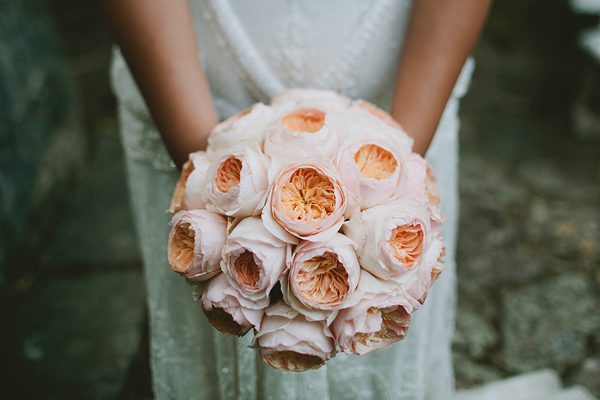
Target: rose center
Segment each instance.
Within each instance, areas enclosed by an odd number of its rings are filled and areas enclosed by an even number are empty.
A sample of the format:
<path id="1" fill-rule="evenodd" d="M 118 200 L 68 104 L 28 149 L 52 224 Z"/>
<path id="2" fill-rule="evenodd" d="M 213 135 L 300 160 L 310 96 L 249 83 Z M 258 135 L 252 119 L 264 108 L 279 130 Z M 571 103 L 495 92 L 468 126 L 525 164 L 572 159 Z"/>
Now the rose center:
<path id="1" fill-rule="evenodd" d="M 240 183 L 240 175 L 242 167 L 242 163 L 239 159 L 234 156 L 231 156 L 221 163 L 217 171 L 216 183 L 218 190 L 223 193 L 227 193 L 232 187 L 234 187 Z"/>
<path id="2" fill-rule="evenodd" d="M 321 305 L 337 305 L 345 300 L 349 291 L 348 274 L 346 270 L 335 254 L 327 252 L 322 255 L 314 257 L 304 262 L 299 270 L 296 278 L 302 297 L 314 303 Z"/>
<path id="3" fill-rule="evenodd" d="M 420 225 L 414 222 L 412 223 L 396 227 L 392 232 L 391 237 L 388 242 L 394 254 L 395 258 L 403 264 L 407 268 L 411 268 L 420 257 L 423 251 L 423 243 L 424 233 Z"/>
<path id="4" fill-rule="evenodd" d="M 323 127 L 325 118 L 325 113 L 317 109 L 309 108 L 302 108 L 304 109 L 299 109 L 285 116 L 282 120 L 282 126 L 286 129 L 297 132 L 305 132 L 314 133 L 318 131 Z"/>
<path id="5" fill-rule="evenodd" d="M 234 263 L 234 269 L 237 275 L 239 282 L 243 285 L 251 288 L 255 288 L 260 278 L 260 274 L 259 269 L 257 265 L 254 260 L 254 256 L 252 252 L 246 251 L 239 256 L 238 256 Z"/>
<path id="6" fill-rule="evenodd" d="M 358 166 L 363 177 L 376 179 L 379 180 L 384 179 L 392 175 L 398 166 L 398 163 L 392 153 L 374 144 L 371 144 L 362 146 L 354 156 L 354 161 Z"/>
<path id="7" fill-rule="evenodd" d="M 173 244 L 171 248 L 172 252 L 171 256 L 174 261 L 172 267 L 179 272 L 184 272 L 189 269 L 193 262 L 194 256 L 193 252 L 194 248 L 194 244 L 195 232 L 190 223 L 181 223 L 176 227 Z"/>
<path id="8" fill-rule="evenodd" d="M 311 168 L 300 168 L 294 172 L 281 188 L 280 197 L 283 206 L 283 210 L 290 219 L 297 221 L 307 221 L 319 219 L 325 219 L 335 211 L 336 200 L 334 186 L 330 179 L 324 175 Z"/>
<path id="9" fill-rule="evenodd" d="M 299 372 L 317 368 L 323 364 L 324 360 L 317 356 L 298 353 L 291 351 L 277 351 L 265 355 L 263 359 L 268 364 L 280 370 Z"/>

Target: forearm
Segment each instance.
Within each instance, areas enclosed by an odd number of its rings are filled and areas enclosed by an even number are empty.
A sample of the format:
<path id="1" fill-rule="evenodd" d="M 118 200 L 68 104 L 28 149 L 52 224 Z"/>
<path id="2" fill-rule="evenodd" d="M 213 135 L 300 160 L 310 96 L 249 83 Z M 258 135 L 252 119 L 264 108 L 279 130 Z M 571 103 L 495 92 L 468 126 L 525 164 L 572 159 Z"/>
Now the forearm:
<path id="1" fill-rule="evenodd" d="M 211 129 L 217 124 L 218 118 L 212 99 L 210 89 L 200 62 L 191 19 L 186 0 L 154 0 L 150 1 L 130 0 L 102 0 L 111 27 L 145 100 L 167 148 L 176 163 L 180 165 L 187 160 L 188 153 L 206 148 L 206 141 Z"/>
<path id="2" fill-rule="evenodd" d="M 400 64 L 391 111 L 392 115 L 415 140 L 414 151 L 424 156 L 434 135 L 447 102 L 466 59 L 470 54 L 478 38 L 488 13 L 492 0 L 415 0 L 412 11 Z"/>

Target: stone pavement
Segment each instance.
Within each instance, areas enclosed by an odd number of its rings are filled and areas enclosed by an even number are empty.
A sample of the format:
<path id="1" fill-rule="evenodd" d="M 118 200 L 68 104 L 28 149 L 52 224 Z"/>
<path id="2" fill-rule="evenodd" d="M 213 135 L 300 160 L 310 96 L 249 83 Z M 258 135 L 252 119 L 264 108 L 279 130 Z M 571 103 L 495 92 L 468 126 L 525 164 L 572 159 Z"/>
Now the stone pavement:
<path id="1" fill-rule="evenodd" d="M 576 46 L 576 34 L 598 20 L 571 14 L 566 1 L 526 0 L 497 1 L 476 55 L 477 67 L 470 92 L 461 102 L 461 214 L 458 256 L 459 302 L 454 349 L 457 385 L 464 388 L 542 368 L 557 369 L 565 387 L 579 384 L 600 398 L 600 142 L 577 137 L 570 108 L 578 93 L 583 71 L 596 68 Z M 114 113 L 114 102 L 108 89 L 107 68 L 111 42 L 96 2 L 52 1 L 74 74 L 84 94 L 86 125 L 90 132 L 93 154 L 89 169 L 61 222 L 27 267 L 32 271 L 17 282 L 6 282 L 6 288 L 19 290 L 0 311 L 10 309 L 0 331 L 0 398 L 79 399 L 151 399 L 143 279 L 127 202 L 125 178 Z"/>
<path id="2" fill-rule="evenodd" d="M 507 1 L 495 3 L 488 26 L 476 53 L 477 68 L 470 92 L 462 103 L 461 158 L 461 211 L 458 259 L 459 304 L 454 344 L 455 366 L 458 387 L 466 387 L 520 373 L 549 367 L 558 370 L 567 385 L 581 384 L 600 397 L 600 301 L 600 140 L 578 134 L 576 118 L 571 109 L 581 90 L 584 73 L 597 74 L 597 68 L 576 45 L 576 37 L 584 27 L 598 24 L 597 18 L 573 15 L 566 2 Z M 555 29 L 548 29 L 547 21 L 554 21 Z M 600 92 L 598 86 L 584 89 Z"/>

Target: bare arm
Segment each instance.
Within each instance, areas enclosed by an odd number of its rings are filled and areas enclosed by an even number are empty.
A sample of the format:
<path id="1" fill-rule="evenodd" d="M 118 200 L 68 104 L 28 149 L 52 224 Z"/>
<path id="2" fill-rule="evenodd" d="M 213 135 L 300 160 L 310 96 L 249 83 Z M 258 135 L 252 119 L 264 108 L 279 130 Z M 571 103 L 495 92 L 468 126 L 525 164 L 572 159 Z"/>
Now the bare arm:
<path id="1" fill-rule="evenodd" d="M 187 160 L 188 153 L 206 148 L 206 141 L 211 129 L 217 124 L 218 118 L 212 99 L 210 89 L 200 62 L 190 14 L 186 0 L 102 0 L 111 27 L 161 134 L 168 151 L 179 166 Z"/>
<path id="2" fill-rule="evenodd" d="M 491 0 L 415 0 L 411 16 L 399 69 L 391 111 L 392 115 L 415 140 L 414 151 L 424 156 L 433 137 L 446 104 L 452 92 L 455 83 L 467 58 L 471 52 L 478 38 L 490 8 Z"/>

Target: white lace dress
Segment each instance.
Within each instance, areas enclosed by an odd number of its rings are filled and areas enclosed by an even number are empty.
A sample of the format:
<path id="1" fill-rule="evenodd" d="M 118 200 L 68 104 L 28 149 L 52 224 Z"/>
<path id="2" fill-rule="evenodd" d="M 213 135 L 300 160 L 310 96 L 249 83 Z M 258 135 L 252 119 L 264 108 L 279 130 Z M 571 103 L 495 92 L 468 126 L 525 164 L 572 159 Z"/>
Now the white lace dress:
<path id="1" fill-rule="evenodd" d="M 116 50 L 112 73 L 114 90 L 119 100 L 119 113 L 133 208 L 144 262 L 150 317 L 152 371 L 156 399 L 271 399 L 275 400 L 360 399 L 450 399 L 454 396 L 450 345 L 453 328 L 455 301 L 455 247 L 458 206 L 457 183 L 457 161 L 458 102 L 468 85 L 473 62 L 467 63 L 447 107 L 427 157 L 437 175 L 442 209 L 446 217 L 442 232 L 447 244 L 446 269 L 434 286 L 424 306 L 416 312 L 407 338 L 388 349 L 361 356 L 338 355 L 319 370 L 301 373 L 279 372 L 262 363 L 256 350 L 247 348 L 253 334 L 240 339 L 220 334 L 208 324 L 198 303 L 192 301 L 190 287 L 168 267 L 166 254 L 169 216 L 166 212 L 178 174 L 161 141 L 140 95 L 120 54 Z M 410 4 L 409 0 L 190 0 L 202 59 L 220 117 L 224 119 L 258 101 L 266 102 L 287 86 L 333 89 L 353 98 L 362 98 L 388 109 Z"/>

